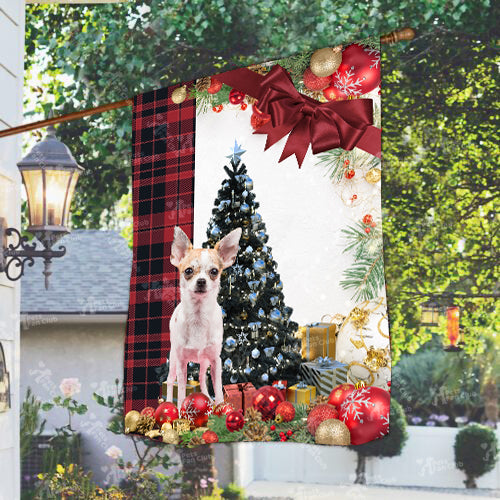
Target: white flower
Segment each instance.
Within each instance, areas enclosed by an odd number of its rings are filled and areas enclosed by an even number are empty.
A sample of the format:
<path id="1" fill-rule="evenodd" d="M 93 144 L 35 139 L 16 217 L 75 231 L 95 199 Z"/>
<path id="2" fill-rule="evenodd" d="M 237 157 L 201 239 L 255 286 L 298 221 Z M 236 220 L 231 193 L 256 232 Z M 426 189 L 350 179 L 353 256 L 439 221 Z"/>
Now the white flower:
<path id="1" fill-rule="evenodd" d="M 122 457 L 123 453 L 121 449 L 115 445 L 111 445 L 105 452 L 106 455 L 115 460 Z"/>
<path id="2" fill-rule="evenodd" d="M 71 397 L 81 391 L 81 385 L 78 378 L 67 378 L 62 380 L 59 387 L 65 398 Z"/>

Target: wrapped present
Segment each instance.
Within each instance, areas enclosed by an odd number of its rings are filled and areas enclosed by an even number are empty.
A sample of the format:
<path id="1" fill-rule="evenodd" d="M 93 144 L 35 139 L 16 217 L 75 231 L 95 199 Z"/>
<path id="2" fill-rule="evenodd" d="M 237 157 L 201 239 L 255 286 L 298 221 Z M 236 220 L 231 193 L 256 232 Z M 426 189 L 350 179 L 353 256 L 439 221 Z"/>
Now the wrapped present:
<path id="1" fill-rule="evenodd" d="M 333 323 L 321 323 L 317 322 L 305 326 L 299 327 L 298 336 L 301 340 L 301 357 L 309 362 L 321 356 L 324 357 L 328 356 L 334 358 L 336 353 L 335 349 L 336 341 L 337 325 Z"/>
<path id="2" fill-rule="evenodd" d="M 286 398 L 287 390 L 287 381 L 285 380 L 278 380 L 272 382 L 272 386 L 280 390 L 285 400 L 288 398 Z"/>
<path id="3" fill-rule="evenodd" d="M 315 399 L 316 395 L 316 387 L 313 385 L 308 385 L 302 381 L 292 386 L 287 389 L 287 400 L 293 403 L 300 403 L 307 404 L 311 401 Z"/>
<path id="4" fill-rule="evenodd" d="M 302 363 L 300 369 L 300 373 L 304 380 L 309 384 L 314 385 L 317 389 L 319 395 L 328 396 L 334 387 L 347 382 L 348 365 L 331 359 L 327 357 L 319 357 L 316 360 Z"/>
<path id="5" fill-rule="evenodd" d="M 252 407 L 252 403 L 253 399 L 256 389 L 252 383 L 239 383 L 237 384 L 230 384 L 223 386 L 224 401 L 229 403 L 233 405 L 236 410 L 241 410 L 244 412 L 248 407 Z"/>
<path id="6" fill-rule="evenodd" d="M 195 392 L 201 392 L 200 385 L 198 381 L 192 380 L 188 380 L 186 384 L 186 396 L 187 396 Z M 173 403 L 177 403 L 178 397 L 178 385 L 176 381 L 173 386 Z M 162 397 L 166 399 L 167 393 L 167 383 L 166 381 L 162 383 Z"/>

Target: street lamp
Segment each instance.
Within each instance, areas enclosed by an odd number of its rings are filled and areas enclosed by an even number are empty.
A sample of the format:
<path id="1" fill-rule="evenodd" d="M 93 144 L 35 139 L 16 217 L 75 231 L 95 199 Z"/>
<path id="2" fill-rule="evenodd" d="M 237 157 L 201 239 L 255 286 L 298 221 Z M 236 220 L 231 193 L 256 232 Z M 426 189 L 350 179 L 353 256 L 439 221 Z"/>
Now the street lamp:
<path id="1" fill-rule="evenodd" d="M 437 303 L 431 299 L 421 305 L 421 325 L 427 327 L 435 327 L 439 325 L 439 313 L 440 309 Z"/>
<path id="2" fill-rule="evenodd" d="M 28 230 L 42 243 L 44 249 L 36 249 L 36 243 L 29 244 L 27 237 L 21 235 L 16 228 L 8 228 L 5 218 L 0 218 L 0 240 L 4 252 L 0 256 L 0 272 L 5 272 L 7 278 L 13 281 L 20 279 L 24 272 L 25 265 L 33 266 L 36 256 L 44 259 L 45 288 L 48 289 L 51 262 L 51 258 L 62 257 L 67 250 L 61 245 L 58 250 L 50 249 L 58 240 L 70 231 L 67 227 L 70 207 L 78 177 L 84 169 L 78 165 L 67 146 L 56 138 L 54 126 L 48 126 L 45 139 L 36 144 L 32 149 L 18 164 L 27 193 L 29 220 Z M 17 236 L 17 245 L 7 244 L 7 236 Z M 12 274 L 12 268 L 18 269 L 17 274 Z"/>

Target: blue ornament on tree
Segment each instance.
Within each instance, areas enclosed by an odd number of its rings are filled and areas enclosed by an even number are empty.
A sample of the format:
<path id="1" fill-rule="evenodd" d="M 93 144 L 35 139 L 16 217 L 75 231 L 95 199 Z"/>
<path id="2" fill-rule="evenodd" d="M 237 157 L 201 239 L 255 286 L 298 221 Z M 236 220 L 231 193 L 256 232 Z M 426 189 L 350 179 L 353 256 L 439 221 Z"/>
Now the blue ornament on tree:
<path id="1" fill-rule="evenodd" d="M 224 367 L 227 371 L 228 370 L 232 368 L 232 360 L 229 358 L 227 358 L 224 362 Z"/>
<path id="2" fill-rule="evenodd" d="M 271 375 L 275 376 L 276 375 L 278 370 L 277 369 L 275 366 L 271 366 L 269 370 L 271 374 Z"/>
<path id="3" fill-rule="evenodd" d="M 263 383 L 267 383 L 269 379 L 269 377 L 267 373 L 263 373 L 261 376 L 261 380 Z"/>
<path id="4" fill-rule="evenodd" d="M 211 231 L 211 236 L 215 238 L 219 237 L 221 235 L 221 231 L 219 227 L 218 226 L 214 226 Z"/>
<path id="5" fill-rule="evenodd" d="M 250 207 L 247 203 L 243 203 L 240 208 L 240 211 L 244 213 L 248 213 L 250 211 Z"/>
<path id="6" fill-rule="evenodd" d="M 252 277 L 252 271 L 248 268 L 246 268 L 244 272 L 245 277 L 248 279 Z"/>
<path id="7" fill-rule="evenodd" d="M 276 282 L 276 286 L 275 284 L 277 290 L 281 291 L 283 288 L 283 284 L 281 280 L 277 283 Z"/>
<path id="8" fill-rule="evenodd" d="M 267 280 L 267 279 L 265 275 L 263 275 L 260 280 L 260 281 L 265 287 Z"/>
<path id="9" fill-rule="evenodd" d="M 250 301 L 253 306 L 255 305 L 258 299 L 258 294 L 254 292 L 253 292 L 248 295 Z"/>
<path id="10" fill-rule="evenodd" d="M 261 308 L 259 309 L 257 314 L 260 319 L 264 319 L 266 316 L 265 311 Z"/>
<path id="11" fill-rule="evenodd" d="M 232 336 L 228 336 L 230 337 L 227 337 L 224 343 L 224 350 L 229 353 L 233 352 L 235 349 L 237 345 L 237 341 Z"/>
<path id="12" fill-rule="evenodd" d="M 279 301 L 279 298 L 275 296 L 274 296 L 270 298 L 270 301 L 271 305 L 275 306 Z"/>
<path id="13" fill-rule="evenodd" d="M 265 263 L 262 259 L 258 259 L 254 262 L 253 267 L 257 272 L 261 273 L 265 271 L 265 267 L 266 267 Z"/>
<path id="14" fill-rule="evenodd" d="M 254 291 L 257 290 L 258 286 L 260 285 L 260 281 L 249 281 L 248 284 L 250 289 Z"/>
<path id="15" fill-rule="evenodd" d="M 270 311 L 269 317 L 271 321 L 278 323 L 280 322 L 282 318 L 282 314 L 280 310 L 276 308 Z"/>
<path id="16" fill-rule="evenodd" d="M 250 191 L 251 190 L 253 189 L 253 182 L 251 178 L 247 175 L 246 177 L 245 175 L 245 185 L 246 189 Z"/>
<path id="17" fill-rule="evenodd" d="M 252 357 L 252 358 L 256 359 L 259 358 L 260 354 L 260 351 L 256 348 L 254 349 L 253 349 L 251 353 Z"/>
<path id="18" fill-rule="evenodd" d="M 245 250 L 245 253 L 250 255 L 251 254 L 253 253 L 253 248 L 251 246 L 247 246 Z"/>

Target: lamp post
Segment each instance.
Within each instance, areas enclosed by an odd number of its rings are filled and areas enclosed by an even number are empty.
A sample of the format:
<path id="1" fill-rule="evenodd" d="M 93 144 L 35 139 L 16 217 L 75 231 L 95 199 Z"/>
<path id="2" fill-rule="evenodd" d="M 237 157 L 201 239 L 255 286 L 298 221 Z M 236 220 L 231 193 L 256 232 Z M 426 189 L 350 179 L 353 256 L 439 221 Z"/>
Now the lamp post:
<path id="1" fill-rule="evenodd" d="M 84 169 L 78 165 L 67 146 L 56 138 L 54 126 L 48 126 L 46 137 L 34 146 L 30 152 L 17 164 L 22 176 L 28 200 L 29 223 L 28 230 L 42 243 L 43 249 L 37 249 L 36 243 L 28 244 L 28 238 L 22 235 L 16 228 L 8 227 L 5 218 L 0 218 L 0 241 L 2 252 L 0 256 L 0 272 L 5 272 L 7 278 L 13 281 L 20 279 L 24 275 L 25 265 L 33 266 L 35 258 L 43 258 L 44 264 L 45 288 L 48 289 L 52 258 L 65 256 L 66 250 L 62 245 L 56 250 L 52 250 L 52 246 L 62 237 L 71 231 L 67 227 L 70 207 L 78 177 Z M 17 239 L 16 245 L 7 243 L 7 237 L 15 235 Z M 18 270 L 16 275 L 14 269 Z"/>
<path id="2" fill-rule="evenodd" d="M 421 325 L 427 327 L 435 327 L 439 325 L 439 315 L 440 309 L 439 305 L 433 300 L 431 299 L 421 305 Z"/>

